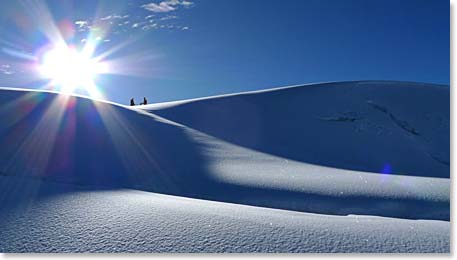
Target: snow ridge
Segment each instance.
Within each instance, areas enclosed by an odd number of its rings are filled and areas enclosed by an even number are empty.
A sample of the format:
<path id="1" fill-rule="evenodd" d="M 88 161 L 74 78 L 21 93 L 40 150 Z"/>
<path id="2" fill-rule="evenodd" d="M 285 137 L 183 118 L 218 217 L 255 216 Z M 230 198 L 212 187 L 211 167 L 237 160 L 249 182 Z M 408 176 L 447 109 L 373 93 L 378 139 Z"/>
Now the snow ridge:
<path id="1" fill-rule="evenodd" d="M 449 252 L 450 203 L 449 146 L 449 87 L 403 82 L 342 82 L 291 87 L 137 107 L 132 108 L 75 96 L 67 96 L 56 93 L 7 89 L 0 90 L 0 144 L 0 234 L 5 238 L 0 241 L 1 252 L 117 252 L 364 252 Z M 203 240 L 192 244 L 187 238 L 156 244 L 172 234 L 191 234 Z M 89 234 L 94 242 L 82 245 L 76 242 Z M 151 214 L 163 220 L 152 223 Z M 50 243 L 33 243 L 42 237 Z M 170 229 L 179 218 L 182 225 Z M 95 222 L 78 221 L 87 217 Z M 215 225 L 227 232 L 216 232 Z M 236 240 L 229 234 L 240 233 Z M 275 246 L 273 240 L 283 241 Z M 360 244 L 359 237 L 367 240 Z M 64 238 L 51 234 L 63 234 Z"/>

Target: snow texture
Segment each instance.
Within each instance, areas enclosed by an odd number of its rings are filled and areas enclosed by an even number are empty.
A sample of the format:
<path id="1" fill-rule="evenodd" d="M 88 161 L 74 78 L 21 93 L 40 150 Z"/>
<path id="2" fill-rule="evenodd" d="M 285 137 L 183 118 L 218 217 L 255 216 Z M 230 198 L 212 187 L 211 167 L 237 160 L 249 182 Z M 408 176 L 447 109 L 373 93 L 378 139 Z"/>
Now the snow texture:
<path id="1" fill-rule="evenodd" d="M 46 92 L 3 89 L 0 95 L 0 219 L 0 251 L 5 252 L 449 252 L 450 221 L 449 130 L 449 87 L 401 82 L 345 82 L 300 86 L 136 107 L 132 108 L 78 97 Z"/>
<path id="2" fill-rule="evenodd" d="M 13 198 L 17 203 L 18 197 L 22 198 L 20 207 L 0 212 L 0 252 L 182 252 L 244 252 L 276 252 L 291 253 L 295 252 L 322 253 L 353 252 L 429 252 L 440 253 L 449 252 L 450 222 L 430 220 L 409 220 L 364 216 L 338 216 L 320 215 L 192 199 L 131 190 L 110 190 L 106 191 L 70 190 L 65 185 L 33 180 L 9 180 L 13 183 L 19 183 L 42 199 L 29 201 L 30 196 L 22 194 Z M 60 193 L 64 189 L 68 192 Z"/>

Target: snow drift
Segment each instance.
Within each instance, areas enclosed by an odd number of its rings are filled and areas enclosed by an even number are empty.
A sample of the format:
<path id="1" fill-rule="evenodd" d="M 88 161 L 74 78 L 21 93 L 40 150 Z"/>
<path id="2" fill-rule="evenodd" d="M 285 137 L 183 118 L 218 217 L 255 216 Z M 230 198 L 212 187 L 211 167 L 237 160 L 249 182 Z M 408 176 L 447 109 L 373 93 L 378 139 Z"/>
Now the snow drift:
<path id="1" fill-rule="evenodd" d="M 131 188 L 183 196 L 327 214 L 361 214 L 408 218 L 449 219 L 449 165 L 442 161 L 449 161 L 449 90 L 443 87 L 408 84 L 354 82 L 356 83 L 335 83 L 273 90 L 146 107 L 150 111 L 182 124 L 177 124 L 138 110 L 134 111 L 116 105 L 75 97 L 58 95 L 51 93 L 4 90 L 0 98 L 6 103 L 0 113 L 5 120 L 0 129 L 0 139 L 3 146 L 0 152 L 1 172 L 5 175 L 26 175 L 38 178 L 103 188 Z M 354 169 L 362 168 L 371 173 L 330 168 L 321 166 Z"/>
<path id="2" fill-rule="evenodd" d="M 266 153 L 302 162 L 339 168 L 379 173 L 449 178 L 449 146 L 450 142 L 449 129 L 450 107 L 449 87 L 445 86 L 400 82 L 345 82 L 341 83 L 330 83 L 293 87 L 177 102 L 151 105 L 146 109 L 164 117 L 226 141 Z"/>
<path id="3" fill-rule="evenodd" d="M 10 183 L 20 183 L 25 191 L 34 195 L 17 192 L 14 201 L 18 204 L 18 197 L 22 198 L 20 208 L 0 212 L 0 252 L 91 252 L 120 253 L 163 252 L 250 253 L 254 252 L 311 253 L 365 252 L 370 253 L 403 252 L 442 253 L 449 252 L 450 244 L 450 227 L 449 222 L 431 220 L 411 220 L 365 216 L 337 216 L 312 214 L 192 199 L 131 190 L 92 191 L 64 184 L 25 179 L 20 180 L 10 177 Z M 8 183 L 0 182 L 0 188 L 4 188 Z M 63 189 L 66 193 L 54 195 Z M 40 200 L 29 199 L 41 196 Z"/>
<path id="4" fill-rule="evenodd" d="M 394 240 L 401 235 L 393 229 L 390 234 L 373 233 L 377 251 L 448 251 L 449 241 L 449 216 L 449 88 L 442 86 L 394 82 L 346 82 L 293 87 L 152 105 L 132 108 L 85 98 L 37 91 L 0 90 L 0 144 L 0 232 L 12 239 L 0 241 L 0 249 L 13 251 L 19 247 L 8 241 L 28 241 L 23 231 L 14 234 L 34 217 L 16 218 L 32 207 L 36 213 L 51 207 L 48 202 L 62 198 L 77 198 L 66 202 L 84 211 L 86 196 L 71 196 L 82 192 L 95 195 L 94 204 L 105 205 L 119 194 L 117 190 L 124 188 L 201 199 L 307 212 L 267 211 L 250 207 L 249 214 L 266 216 L 277 214 L 289 219 L 280 227 L 288 230 L 297 228 L 291 219 L 311 220 L 324 231 L 335 227 L 323 216 L 306 214 L 315 213 L 331 215 L 368 215 L 412 219 L 429 219 L 420 221 L 381 218 L 379 222 L 368 217 L 368 222 L 401 227 L 405 223 L 411 224 L 416 237 L 403 249 L 379 246 L 380 241 Z M 242 211 L 244 206 L 202 201 L 196 203 L 179 197 L 150 197 L 154 202 L 134 203 L 128 197 L 136 198 L 135 191 L 126 191 L 126 207 L 135 209 L 134 216 L 143 219 L 143 205 L 156 206 L 161 210 L 168 211 L 167 200 L 184 206 L 186 201 L 203 209 L 200 215 L 190 219 L 190 223 L 196 224 L 202 219 L 208 220 L 210 211 Z M 353 217 L 338 216 L 351 230 L 334 229 L 336 233 L 355 238 L 375 227 L 358 229 Z M 312 235 L 310 242 L 319 252 L 342 251 L 366 251 L 351 242 L 345 250 L 337 245 L 316 247 L 322 240 Z M 247 217 L 239 223 L 255 222 L 260 225 L 242 234 L 248 238 L 260 233 L 263 225 L 255 218 Z M 268 251 L 268 240 L 257 249 L 236 245 L 228 251 Z M 211 242 L 228 241 L 237 244 L 227 234 L 211 233 Z M 273 247 L 272 251 L 314 251 L 299 242 L 294 249 Z M 53 228 L 66 230 L 67 217 L 57 218 Z M 174 210 L 165 214 L 185 216 L 193 208 L 183 206 L 179 214 Z M 21 251 L 49 251 L 50 247 L 38 245 Z M 174 251 L 139 246 L 134 251 Z M 296 234 L 286 233 L 283 243 L 290 245 Z M 39 236 L 46 227 L 35 222 L 37 230 L 32 237 Z M 218 247 L 208 246 L 204 252 L 218 252 Z M 235 225 L 233 216 L 219 219 Z M 57 251 L 71 251 L 70 244 Z M 140 226 L 149 226 L 147 220 L 140 220 Z M 91 231 L 92 223 L 82 225 Z M 83 251 L 98 251 L 96 246 Z M 98 212 L 103 215 L 105 211 L 101 205 Z M 108 246 L 99 251 L 111 252 Z M 425 243 L 422 236 L 432 237 Z M 109 237 L 120 235 L 114 231 Z M 105 236 L 97 233 L 95 237 Z"/>

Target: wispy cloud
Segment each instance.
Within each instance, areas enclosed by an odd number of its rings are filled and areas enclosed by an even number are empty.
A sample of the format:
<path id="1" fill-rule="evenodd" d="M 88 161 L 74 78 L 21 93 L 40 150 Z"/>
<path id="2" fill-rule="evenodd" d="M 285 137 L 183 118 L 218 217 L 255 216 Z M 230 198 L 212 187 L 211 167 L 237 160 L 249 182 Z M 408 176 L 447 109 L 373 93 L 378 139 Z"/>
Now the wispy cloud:
<path id="1" fill-rule="evenodd" d="M 103 21 L 104 20 L 122 19 L 126 19 L 129 18 L 129 15 L 111 15 L 107 16 L 99 19 Z"/>
<path id="2" fill-rule="evenodd" d="M 168 15 L 159 19 L 162 21 L 169 20 L 175 19 L 178 19 L 178 17 L 173 15 Z"/>
<path id="3" fill-rule="evenodd" d="M 74 21 L 76 31 L 78 34 L 77 39 L 82 43 L 87 42 L 88 32 L 92 33 L 92 39 L 103 43 L 117 40 L 123 34 L 138 31 L 172 30 L 177 31 L 182 31 L 189 30 L 189 27 L 182 23 L 177 15 L 167 13 L 177 10 L 179 8 L 187 8 L 192 7 L 195 3 L 185 0 L 155 0 L 160 2 L 146 4 L 141 6 L 135 7 L 150 11 L 142 15 L 120 14 L 113 14 L 106 13 L 98 18 L 92 19 L 85 19 L 85 17 L 80 17 L 80 19 Z M 108 39 L 109 35 L 112 39 Z"/>
<path id="4" fill-rule="evenodd" d="M 104 17 L 90 21 L 81 19 L 74 22 L 79 33 L 84 33 L 90 31 L 96 31 L 103 30 L 103 28 L 109 27 L 109 33 L 114 34 L 119 34 L 130 30 L 139 29 L 143 31 L 148 31 L 160 29 L 179 30 L 189 30 L 188 26 L 173 23 L 173 21 L 178 19 L 178 16 L 172 15 L 148 15 L 143 18 L 130 17 L 129 15 L 109 15 Z M 88 39 L 83 38 L 80 42 L 84 42 Z M 103 40 L 107 40 L 106 35 L 104 35 Z"/>
<path id="5" fill-rule="evenodd" d="M 11 67 L 11 65 L 7 64 L 4 64 L 0 65 L 0 73 L 2 73 L 8 75 L 14 74 L 14 72 Z"/>
<path id="6" fill-rule="evenodd" d="M 183 0 L 168 0 L 158 3 L 149 3 L 142 6 L 143 8 L 152 12 L 159 13 L 164 13 L 171 12 L 177 10 L 180 6 L 185 7 L 190 7 L 195 4 L 194 3 L 189 1 Z"/>
<path id="7" fill-rule="evenodd" d="M 78 20 L 80 21 L 76 21 L 75 24 L 79 26 L 79 28 L 80 28 L 84 27 L 88 25 L 88 21 L 84 20 Z"/>

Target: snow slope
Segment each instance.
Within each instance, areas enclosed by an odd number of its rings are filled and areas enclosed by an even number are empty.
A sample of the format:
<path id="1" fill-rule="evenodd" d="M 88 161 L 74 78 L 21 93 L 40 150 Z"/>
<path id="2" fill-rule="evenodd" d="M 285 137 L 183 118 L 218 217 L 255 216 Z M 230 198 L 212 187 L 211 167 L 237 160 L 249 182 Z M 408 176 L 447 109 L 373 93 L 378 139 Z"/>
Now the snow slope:
<path id="1" fill-rule="evenodd" d="M 28 196 L 18 191 L 22 207 L 0 212 L 0 252 L 203 252 L 209 253 L 220 252 L 281 252 L 286 253 L 301 252 L 324 253 L 349 252 L 427 252 L 440 253 L 449 252 L 450 222 L 427 220 L 409 220 L 363 216 L 340 216 L 320 215 L 200 200 L 129 190 L 90 191 L 79 188 L 68 193 L 58 194 L 61 189 L 69 192 L 70 188 L 65 185 L 36 180 L 20 180 L 14 179 L 9 182 L 20 183 L 30 189 L 35 188 L 35 196 L 42 198 L 38 200 L 27 200 Z M 7 183 L 0 181 L 0 187 L 4 188 Z M 19 197 L 11 196 L 15 204 Z"/>
<path id="2" fill-rule="evenodd" d="M 261 91 L 161 104 L 149 105 L 146 109 L 174 121 L 229 142 L 270 154 L 302 162 L 339 168 L 372 172 L 385 172 L 404 175 L 449 178 L 449 129 L 450 107 L 449 87 L 437 85 L 400 82 L 367 82 L 354 82 L 328 83 Z"/>
<path id="3" fill-rule="evenodd" d="M 408 83 L 380 82 L 352 82 L 304 86 L 131 108 L 87 99 L 34 91 L 0 90 L 0 144 L 0 236 L 9 238 L 0 240 L 0 251 L 118 251 L 153 252 L 163 251 L 248 252 L 252 251 L 301 252 L 356 252 L 379 251 L 449 252 L 449 88 Z M 168 244 L 158 243 L 173 233 L 182 234 L 186 232 L 191 235 L 182 239 L 166 240 Z M 264 221 L 275 215 L 277 228 L 270 230 Z M 212 229 L 201 230 L 202 223 L 221 226 L 225 232 Z M 400 105 L 396 95 L 408 96 L 406 104 Z M 159 195 L 155 193 L 176 195 L 181 197 Z M 269 208 L 243 206 L 238 204 L 260 206 Z M 200 238 L 192 243 L 192 235 Z M 90 243 L 82 239 L 92 237 Z"/>

